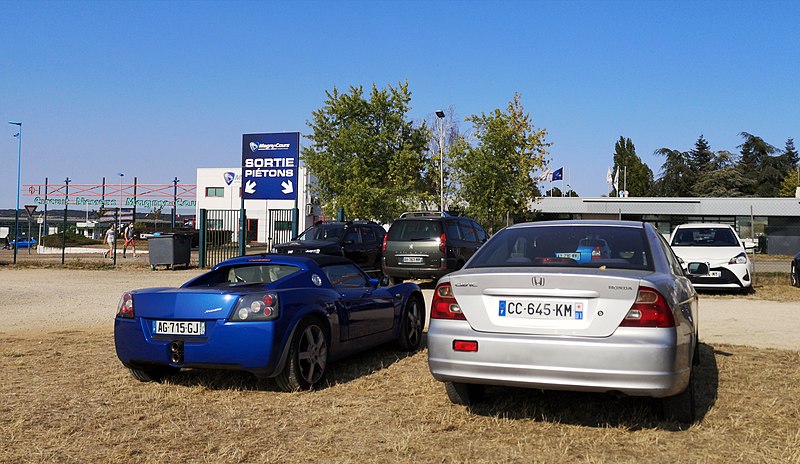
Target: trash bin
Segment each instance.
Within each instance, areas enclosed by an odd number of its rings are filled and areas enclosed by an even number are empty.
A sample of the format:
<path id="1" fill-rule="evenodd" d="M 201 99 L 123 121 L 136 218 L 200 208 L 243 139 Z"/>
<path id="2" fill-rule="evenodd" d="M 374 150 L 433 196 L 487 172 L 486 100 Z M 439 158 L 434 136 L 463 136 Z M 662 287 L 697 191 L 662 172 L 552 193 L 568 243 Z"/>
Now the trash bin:
<path id="1" fill-rule="evenodd" d="M 176 265 L 182 264 L 188 267 L 190 263 L 191 251 L 191 236 L 188 234 L 168 233 L 150 236 L 148 240 L 150 270 L 155 270 L 156 266 L 161 265 L 165 265 L 169 268 L 174 269 Z"/>

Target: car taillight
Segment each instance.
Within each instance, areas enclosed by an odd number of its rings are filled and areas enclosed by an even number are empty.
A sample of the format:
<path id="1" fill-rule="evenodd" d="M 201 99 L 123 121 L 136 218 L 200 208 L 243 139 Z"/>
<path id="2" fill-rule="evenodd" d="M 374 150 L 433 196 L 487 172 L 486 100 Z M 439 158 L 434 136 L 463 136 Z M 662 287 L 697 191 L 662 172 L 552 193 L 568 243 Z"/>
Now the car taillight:
<path id="1" fill-rule="evenodd" d="M 134 319 L 134 304 L 132 295 L 129 293 L 124 293 L 120 300 L 118 307 L 117 317 L 123 318 Z"/>
<path id="2" fill-rule="evenodd" d="M 230 317 L 229 321 L 263 321 L 276 319 L 278 315 L 279 304 L 277 295 L 272 293 L 260 294 L 247 295 L 240 298 L 239 302 Z"/>
<path id="3" fill-rule="evenodd" d="M 675 321 L 672 312 L 665 299 L 658 291 L 648 288 L 640 287 L 638 291 L 637 298 L 620 325 L 620 327 L 651 327 L 666 328 L 675 326 Z"/>
<path id="4" fill-rule="evenodd" d="M 594 260 L 602 259 L 602 250 L 600 246 L 595 246 L 591 253 L 591 259 Z"/>
<path id="5" fill-rule="evenodd" d="M 447 248 L 446 241 L 446 234 L 442 233 L 440 237 L 439 246 L 439 248 L 440 252 L 445 253 Z"/>
<path id="6" fill-rule="evenodd" d="M 384 235 L 382 247 L 382 253 L 385 253 L 386 251 L 387 246 L 388 234 Z"/>
<path id="7" fill-rule="evenodd" d="M 448 281 L 437 286 L 435 290 L 431 306 L 431 319 L 466 320 L 457 301 L 453 295 L 451 286 Z"/>

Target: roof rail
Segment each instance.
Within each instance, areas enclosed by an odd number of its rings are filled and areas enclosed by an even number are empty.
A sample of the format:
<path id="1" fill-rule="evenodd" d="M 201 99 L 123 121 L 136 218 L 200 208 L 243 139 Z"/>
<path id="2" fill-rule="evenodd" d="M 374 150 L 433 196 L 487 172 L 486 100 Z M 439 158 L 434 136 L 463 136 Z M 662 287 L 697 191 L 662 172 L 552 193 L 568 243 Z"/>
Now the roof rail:
<path id="1" fill-rule="evenodd" d="M 438 211 L 412 211 L 408 212 L 405 212 L 400 215 L 400 218 L 411 217 L 429 217 L 433 216 L 442 217 L 447 217 L 451 216 L 446 212 Z"/>

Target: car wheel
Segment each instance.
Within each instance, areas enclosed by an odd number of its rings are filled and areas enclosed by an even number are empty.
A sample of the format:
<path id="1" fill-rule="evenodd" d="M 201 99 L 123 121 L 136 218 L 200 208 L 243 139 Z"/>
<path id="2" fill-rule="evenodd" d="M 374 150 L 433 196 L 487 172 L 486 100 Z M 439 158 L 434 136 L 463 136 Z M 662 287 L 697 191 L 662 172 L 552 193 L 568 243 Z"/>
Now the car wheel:
<path id="1" fill-rule="evenodd" d="M 418 298 L 412 296 L 407 301 L 402 316 L 400 334 L 397 343 L 400 349 L 406 351 L 416 351 L 420 347 L 425 317 L 424 309 Z"/>
<path id="2" fill-rule="evenodd" d="M 663 398 L 661 401 L 663 417 L 667 420 L 688 424 L 695 422 L 695 406 L 694 383 L 694 373 L 692 372 L 686 389 L 682 392 L 674 396 Z"/>
<path id="3" fill-rule="evenodd" d="M 453 404 L 464 405 L 473 405 L 480 401 L 483 397 L 485 390 L 485 385 L 471 384 L 455 382 L 445 382 L 445 390 L 449 399 Z"/>
<path id="4" fill-rule="evenodd" d="M 168 367 L 137 368 L 128 367 L 130 374 L 136 379 L 142 382 L 160 382 L 167 376 L 178 372 L 179 369 Z"/>
<path id="5" fill-rule="evenodd" d="M 300 325 L 292 340 L 287 362 L 282 371 L 274 378 L 280 389 L 287 391 L 306 390 L 318 387 L 323 380 L 326 372 L 329 350 L 327 336 L 323 328 L 319 322 L 312 320 L 307 320 Z"/>
<path id="6" fill-rule="evenodd" d="M 792 286 L 796 287 L 800 287 L 800 270 L 798 270 L 794 262 L 792 262 L 791 265 L 791 282 Z"/>

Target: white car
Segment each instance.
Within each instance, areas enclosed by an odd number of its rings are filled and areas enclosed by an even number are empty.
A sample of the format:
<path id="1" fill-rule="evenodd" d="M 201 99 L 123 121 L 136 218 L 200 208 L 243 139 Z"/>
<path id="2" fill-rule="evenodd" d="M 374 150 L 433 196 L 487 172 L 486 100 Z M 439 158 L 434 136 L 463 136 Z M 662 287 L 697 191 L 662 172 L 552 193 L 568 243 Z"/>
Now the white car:
<path id="1" fill-rule="evenodd" d="M 703 289 L 733 289 L 749 292 L 752 287 L 752 278 L 753 266 L 737 233 L 730 225 L 710 223 L 681 224 L 671 233 L 670 244 L 674 252 L 681 260 L 682 264 L 694 286 Z"/>

